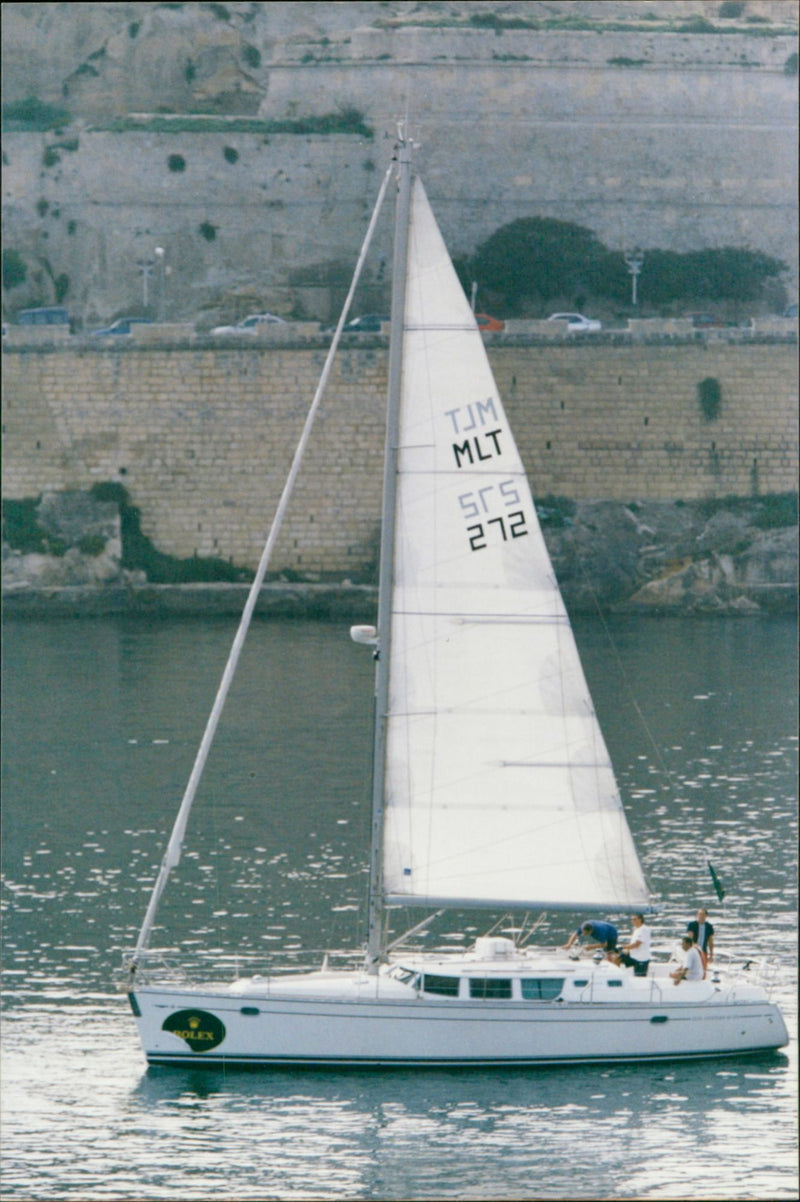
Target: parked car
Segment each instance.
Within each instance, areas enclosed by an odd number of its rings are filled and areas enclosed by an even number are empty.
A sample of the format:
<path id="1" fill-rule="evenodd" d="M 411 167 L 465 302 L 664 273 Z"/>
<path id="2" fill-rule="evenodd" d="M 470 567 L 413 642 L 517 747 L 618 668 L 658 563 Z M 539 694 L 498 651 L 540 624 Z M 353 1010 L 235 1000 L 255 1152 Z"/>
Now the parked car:
<path id="1" fill-rule="evenodd" d="M 133 325 L 142 324 L 151 324 L 150 319 L 138 317 L 127 317 L 117 319 L 108 326 L 92 331 L 91 336 L 117 336 L 115 335 L 127 336 L 131 334 Z"/>
<path id="2" fill-rule="evenodd" d="M 56 325 L 69 324 L 69 316 L 66 309 L 60 306 L 51 306 L 23 310 L 17 314 L 16 323 L 22 325 Z"/>
<path id="3" fill-rule="evenodd" d="M 602 323 L 598 320 L 588 318 L 579 313 L 556 313 L 548 317 L 548 321 L 556 322 L 558 321 L 567 323 L 568 329 L 575 332 L 599 332 L 602 328 Z"/>
<path id="4" fill-rule="evenodd" d="M 275 315 L 267 313 L 249 315 L 237 324 L 215 327 L 210 332 L 212 336 L 241 335 L 256 335 L 260 329 L 268 325 L 287 324 L 283 319 Z"/>
<path id="5" fill-rule="evenodd" d="M 499 332 L 505 329 L 505 323 L 500 319 L 495 318 L 486 314 L 481 314 L 475 313 L 475 319 L 478 327 L 481 332 Z"/>
<path id="6" fill-rule="evenodd" d="M 367 314 L 355 318 L 346 323 L 343 328 L 343 333 L 354 332 L 380 332 L 382 325 L 390 320 L 389 316 L 378 314 Z"/>
<path id="7" fill-rule="evenodd" d="M 706 313 L 689 313 L 684 316 L 691 318 L 694 328 L 724 328 L 728 323 L 712 314 Z"/>

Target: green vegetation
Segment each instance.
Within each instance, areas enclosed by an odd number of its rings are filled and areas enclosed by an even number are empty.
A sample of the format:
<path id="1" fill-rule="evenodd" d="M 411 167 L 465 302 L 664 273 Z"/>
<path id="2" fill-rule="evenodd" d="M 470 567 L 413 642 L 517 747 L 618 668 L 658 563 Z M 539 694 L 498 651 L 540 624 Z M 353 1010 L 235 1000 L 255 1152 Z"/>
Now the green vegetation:
<path id="1" fill-rule="evenodd" d="M 582 294 L 627 304 L 631 291 L 630 276 L 622 252 L 608 250 L 587 227 L 550 218 L 534 217 L 518 219 L 494 232 L 470 258 L 455 263 L 466 292 L 474 279 L 486 290 L 500 294 L 509 312 L 519 312 L 529 301 L 539 305 Z M 684 253 L 654 249 L 646 250 L 638 288 L 640 300 L 646 305 L 661 306 L 703 298 L 740 302 L 758 299 L 765 284 L 787 270 L 787 265 L 762 253 L 735 247 L 722 247 Z"/>
<path id="2" fill-rule="evenodd" d="M 252 69 L 258 68 L 261 63 L 261 55 L 258 49 L 250 43 L 244 45 L 242 52 L 242 57 L 246 65 Z"/>
<path id="3" fill-rule="evenodd" d="M 572 526 L 576 510 L 576 502 L 570 498 L 547 495 L 546 497 L 535 499 L 537 517 L 542 528 L 559 529 Z"/>
<path id="4" fill-rule="evenodd" d="M 173 154 L 168 157 L 167 164 L 170 171 L 176 173 L 180 173 L 186 170 L 186 161 L 182 155 L 178 154 Z"/>
<path id="5" fill-rule="evenodd" d="M 218 227 L 209 221 L 205 221 L 199 226 L 199 231 L 202 237 L 207 241 L 211 242 L 215 240 Z"/>
<path id="6" fill-rule="evenodd" d="M 41 497 L 17 500 L 7 499 L 2 500 L 2 517 L 3 541 L 13 548 L 24 554 L 36 553 L 62 557 L 68 549 L 63 541 L 47 533 L 39 524 L 37 512 Z"/>
<path id="7" fill-rule="evenodd" d="M 21 254 L 15 249 L 9 248 L 2 251 L 2 280 L 3 288 L 10 290 L 24 283 L 27 276 L 27 268 Z"/>
<path id="8" fill-rule="evenodd" d="M 106 545 L 106 540 L 100 535 L 87 535 L 80 539 L 77 545 L 80 552 L 91 557 L 96 557 L 104 552 Z"/>
<path id="9" fill-rule="evenodd" d="M 524 17 L 512 17 L 492 12 L 480 12 L 469 15 L 469 24 L 474 27 L 493 29 L 496 34 L 500 34 L 507 30 L 525 29 L 535 27 L 536 23 Z"/>
<path id="10" fill-rule="evenodd" d="M 420 5 L 417 10 L 402 18 L 393 17 L 375 21 L 375 26 L 394 29 L 401 27 L 493 29 L 496 34 L 514 30 L 614 33 L 649 32 L 736 35 L 742 32 L 741 27 L 730 24 L 731 17 L 722 12 L 718 13 L 721 24 L 697 14 L 683 17 L 677 9 L 672 16 L 662 13 L 643 13 L 627 18 L 608 19 L 603 16 L 590 16 L 585 13 L 564 12 L 534 16 L 506 16 L 500 13 L 471 13 L 466 17 L 461 14 L 444 15 L 427 11 Z M 759 30 L 748 29 L 749 36 L 796 36 L 796 28 L 787 22 L 775 23 L 768 18 L 760 16 L 746 16 L 747 23 L 762 26 Z M 598 12 L 607 7 L 600 4 Z"/>
<path id="11" fill-rule="evenodd" d="M 165 554 L 154 548 L 151 541 L 141 530 L 140 510 L 131 504 L 127 491 L 123 486 L 115 483 L 95 484 L 89 492 L 98 501 L 115 501 L 120 507 L 122 550 L 122 568 L 144 571 L 149 581 L 155 583 L 226 582 L 248 581 L 253 574 L 237 568 L 229 562 L 218 558 L 193 556 L 185 560 Z"/>
<path id="12" fill-rule="evenodd" d="M 790 527 L 798 525 L 798 493 L 786 493 L 784 494 L 770 494 L 762 497 L 753 523 L 760 529 L 777 529 Z"/>
<path id="13" fill-rule="evenodd" d="M 363 114 L 353 106 L 343 106 L 337 112 L 291 120 L 266 120 L 241 116 L 229 118 L 206 114 L 166 114 L 140 117 L 128 116 L 116 118 L 105 124 L 93 125 L 92 130 L 118 133 L 133 132 L 166 133 L 228 133 L 241 132 L 265 135 L 288 134 L 305 134 L 314 135 L 348 134 L 370 139 L 374 138 L 374 130 L 365 123 Z"/>
<path id="14" fill-rule="evenodd" d="M 794 492 L 767 494 L 759 497 L 755 504 L 752 496 L 727 495 L 723 497 L 700 500 L 692 503 L 697 507 L 697 511 L 706 521 L 720 512 L 728 512 L 745 516 L 752 525 L 759 529 L 785 529 L 795 527 L 798 522 L 798 494 Z M 676 507 L 684 507 L 686 502 L 675 502 Z"/>
<path id="15" fill-rule="evenodd" d="M 640 279 L 640 295 L 655 304 L 664 304 L 672 301 L 701 296 L 738 301 L 752 300 L 758 297 L 766 281 L 775 278 L 787 269 L 787 265 L 762 253 L 734 247 L 721 247 L 686 253 L 658 250 L 645 251 L 645 261 Z M 612 294 L 619 298 L 627 293 L 619 278 Z"/>
<path id="16" fill-rule="evenodd" d="M 228 163 L 233 164 L 237 162 L 239 157 L 239 153 L 234 147 L 226 146 L 223 151 L 223 156 Z"/>
<path id="17" fill-rule="evenodd" d="M 575 224 L 551 218 L 532 217 L 518 219 L 496 231 L 478 249 L 470 262 L 457 262 L 456 267 L 468 292 L 469 282 L 464 278 L 470 271 L 484 288 L 503 294 L 508 308 L 515 311 L 526 298 L 542 301 L 572 293 L 585 285 L 588 264 L 590 273 L 607 252 L 591 230 Z"/>
<path id="18" fill-rule="evenodd" d="M 71 119 L 70 111 L 64 107 L 48 104 L 32 96 L 24 100 L 2 104 L 2 129 L 7 132 L 22 131 L 43 131 L 67 125 Z"/>
<path id="19" fill-rule="evenodd" d="M 716 377 L 706 377 L 698 383 L 698 397 L 704 420 L 710 422 L 716 420 L 720 412 L 722 397 L 721 385 Z"/>

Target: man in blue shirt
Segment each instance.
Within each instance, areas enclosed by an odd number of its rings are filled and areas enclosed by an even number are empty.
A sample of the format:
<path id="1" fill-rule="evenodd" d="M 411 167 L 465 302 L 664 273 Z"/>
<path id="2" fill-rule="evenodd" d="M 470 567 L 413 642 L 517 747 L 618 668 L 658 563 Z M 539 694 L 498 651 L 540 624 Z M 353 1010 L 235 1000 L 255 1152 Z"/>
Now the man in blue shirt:
<path id="1" fill-rule="evenodd" d="M 708 962 L 712 961 L 714 956 L 714 927 L 708 920 L 708 915 L 706 909 L 700 908 L 697 912 L 696 920 L 687 923 L 687 932 L 691 934 Z"/>
<path id="2" fill-rule="evenodd" d="M 596 920 L 584 922 L 570 937 L 564 948 L 568 950 L 582 935 L 594 941 L 586 944 L 586 950 L 601 949 L 608 953 L 616 951 L 618 936 L 618 930 L 613 924 L 603 921 Z"/>

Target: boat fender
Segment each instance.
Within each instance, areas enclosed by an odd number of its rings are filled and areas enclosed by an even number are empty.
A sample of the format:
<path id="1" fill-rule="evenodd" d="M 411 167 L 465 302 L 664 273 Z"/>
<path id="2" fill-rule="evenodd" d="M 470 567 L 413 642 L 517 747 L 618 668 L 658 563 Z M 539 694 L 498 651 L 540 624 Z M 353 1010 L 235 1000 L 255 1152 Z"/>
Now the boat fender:
<path id="1" fill-rule="evenodd" d="M 362 645 L 376 647 L 378 642 L 376 627 L 369 625 L 355 625 L 350 628 L 350 636 L 353 642 Z"/>

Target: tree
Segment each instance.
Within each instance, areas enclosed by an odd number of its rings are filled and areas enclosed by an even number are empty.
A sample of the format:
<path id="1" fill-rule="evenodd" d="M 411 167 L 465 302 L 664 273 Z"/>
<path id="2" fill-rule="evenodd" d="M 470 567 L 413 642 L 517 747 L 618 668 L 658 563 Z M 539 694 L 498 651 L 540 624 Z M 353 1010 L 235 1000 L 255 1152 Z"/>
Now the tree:
<path id="1" fill-rule="evenodd" d="M 2 281 L 4 289 L 9 290 L 25 282 L 27 274 L 26 264 L 20 253 L 13 249 L 9 248 L 2 251 Z"/>
<path id="2" fill-rule="evenodd" d="M 542 304 L 566 298 L 578 306 L 586 302 L 577 293 L 628 304 L 631 296 L 630 276 L 622 253 L 608 250 L 591 230 L 579 225 L 550 218 L 532 217 L 519 219 L 498 229 L 478 248 L 473 258 L 459 261 L 456 266 L 467 294 L 474 279 L 483 290 L 502 294 L 507 311 L 518 311 L 527 299 Z M 767 282 L 787 270 L 786 264 L 761 252 L 729 246 L 688 252 L 656 249 L 645 250 L 639 289 L 640 300 L 647 305 L 660 306 L 702 299 L 739 302 L 756 300 Z"/>
<path id="3" fill-rule="evenodd" d="M 469 266 L 483 289 L 503 293 L 508 308 L 517 309 L 526 298 L 544 301 L 571 294 L 578 288 L 587 288 L 593 279 L 606 252 L 602 244 L 592 231 L 579 225 L 550 218 L 532 217 L 519 219 L 497 230 L 478 249 Z"/>

